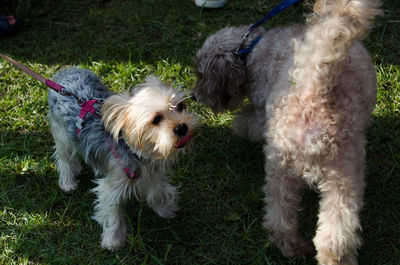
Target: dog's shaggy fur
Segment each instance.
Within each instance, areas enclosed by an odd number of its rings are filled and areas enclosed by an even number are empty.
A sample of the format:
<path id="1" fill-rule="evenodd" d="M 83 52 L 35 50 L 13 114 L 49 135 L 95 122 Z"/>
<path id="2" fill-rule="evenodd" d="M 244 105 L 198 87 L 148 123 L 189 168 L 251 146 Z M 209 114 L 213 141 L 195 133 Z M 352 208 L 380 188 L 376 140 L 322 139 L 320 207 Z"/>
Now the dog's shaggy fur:
<path id="1" fill-rule="evenodd" d="M 235 133 L 255 141 L 265 141 L 266 203 L 264 225 L 270 232 L 270 238 L 280 249 L 285 256 L 306 254 L 313 250 L 311 243 L 302 239 L 298 232 L 297 214 L 301 200 L 300 191 L 304 184 L 315 185 L 321 194 L 319 217 L 317 231 L 313 240 L 317 253 L 316 258 L 320 264 L 357 264 L 356 253 L 361 241 L 358 234 L 360 227 L 359 214 L 363 204 L 364 186 L 365 137 L 364 131 L 370 120 L 370 115 L 376 101 L 376 74 L 369 54 L 359 41 L 363 39 L 372 26 L 375 17 L 382 14 L 379 1 L 374 0 L 318 0 L 314 6 L 314 13 L 308 17 L 307 24 L 274 28 L 268 31 L 258 27 L 251 32 L 245 46 L 261 34 L 262 38 L 244 60 L 233 53 L 249 26 L 226 27 L 209 37 L 197 54 L 195 65 L 199 78 L 194 91 L 197 99 L 217 112 L 239 107 L 246 95 L 250 102 L 234 117 L 233 128 Z"/>
<path id="2" fill-rule="evenodd" d="M 94 182 L 98 185 L 92 191 L 97 195 L 94 218 L 103 228 L 101 246 L 113 250 L 123 245 L 126 238 L 127 228 L 122 207 L 124 203 L 133 196 L 145 199 L 158 215 L 164 218 L 173 218 L 178 209 L 177 200 L 177 188 L 169 183 L 169 177 L 165 175 L 169 165 L 174 159 L 179 151 L 190 139 L 193 132 L 197 125 L 197 119 L 185 110 L 181 104 L 184 94 L 153 77 L 134 89 L 132 94 L 115 94 L 104 86 L 96 75 L 88 70 L 75 68 L 69 68 L 56 74 L 53 79 L 68 91 L 85 100 L 96 99 L 105 100 L 101 107 L 102 119 L 88 113 L 79 136 L 77 130 L 78 115 L 81 109 L 74 98 L 60 95 L 49 89 L 49 119 L 56 149 L 54 156 L 59 174 L 59 186 L 65 191 L 75 190 L 78 183 L 76 177 L 80 172 L 82 159 L 92 168 L 97 178 Z M 128 178 L 125 168 L 135 172 L 139 175 L 134 178 Z"/>

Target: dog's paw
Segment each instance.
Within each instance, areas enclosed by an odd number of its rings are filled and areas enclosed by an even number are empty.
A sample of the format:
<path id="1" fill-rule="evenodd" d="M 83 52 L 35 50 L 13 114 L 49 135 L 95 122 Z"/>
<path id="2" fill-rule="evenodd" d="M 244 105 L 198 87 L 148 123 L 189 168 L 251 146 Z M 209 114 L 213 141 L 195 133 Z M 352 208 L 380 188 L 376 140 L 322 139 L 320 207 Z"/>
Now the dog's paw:
<path id="1" fill-rule="evenodd" d="M 325 265 L 356 265 L 358 264 L 357 260 L 356 255 L 355 253 L 348 253 L 341 257 L 339 257 L 331 252 L 330 251 L 326 252 L 322 251 L 318 251 L 316 258 L 318 262 L 318 264 Z"/>
<path id="2" fill-rule="evenodd" d="M 107 249 L 111 251 L 115 251 L 119 248 L 124 246 L 125 244 L 125 240 L 117 240 L 113 239 L 110 237 L 103 237 L 101 244 L 101 247 L 105 249 Z"/>
<path id="3" fill-rule="evenodd" d="M 314 244 L 316 247 L 317 253 L 316 257 L 318 264 L 331 265 L 357 265 L 357 255 L 356 246 L 360 245 L 360 240 L 356 237 L 349 237 L 355 241 L 353 241 L 348 238 L 341 237 L 342 241 L 338 239 L 334 240 L 334 236 L 338 233 L 328 232 L 324 238 L 324 233 L 318 233 L 314 239 Z"/>
<path id="4" fill-rule="evenodd" d="M 102 238 L 101 247 L 108 250 L 113 251 L 117 250 L 119 248 L 124 246 L 126 241 L 126 232 L 123 228 L 113 232 L 110 231 L 106 232 L 103 231 Z"/>
<path id="5" fill-rule="evenodd" d="M 60 160 L 58 160 L 57 163 L 57 169 L 59 172 L 59 185 L 62 190 L 66 192 L 74 191 L 77 187 L 79 182 L 79 178 L 78 176 L 81 170 L 81 166 L 77 163 L 67 163 Z"/>
<path id="6" fill-rule="evenodd" d="M 64 191 L 66 192 L 70 192 L 76 189 L 77 189 L 78 183 L 79 181 L 70 178 L 68 179 L 65 178 L 63 179 L 60 178 L 59 183 L 60 188 Z"/>
<path id="7" fill-rule="evenodd" d="M 314 247 L 313 243 L 309 240 L 305 240 L 299 237 L 288 237 L 286 238 L 281 238 L 280 242 L 277 245 L 283 255 L 287 257 L 304 256 L 309 256 L 313 254 L 314 252 Z"/>
<path id="8" fill-rule="evenodd" d="M 158 215 L 163 218 L 167 219 L 171 219 L 176 217 L 176 214 L 179 209 L 178 205 L 176 204 L 172 204 L 162 207 L 158 207 L 154 208 L 154 210 L 156 213 Z"/>

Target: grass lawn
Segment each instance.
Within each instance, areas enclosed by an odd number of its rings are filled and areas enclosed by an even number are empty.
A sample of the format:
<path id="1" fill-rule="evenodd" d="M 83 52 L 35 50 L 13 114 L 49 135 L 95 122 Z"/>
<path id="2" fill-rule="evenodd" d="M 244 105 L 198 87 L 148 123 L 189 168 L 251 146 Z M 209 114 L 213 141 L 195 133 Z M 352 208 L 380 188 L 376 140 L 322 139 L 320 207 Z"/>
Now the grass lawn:
<path id="1" fill-rule="evenodd" d="M 58 186 L 58 177 L 51 157 L 53 143 L 46 118 L 47 108 L 47 93 L 43 85 L 22 73 L 4 60 L 0 60 L 0 264 L 316 264 L 312 257 L 286 258 L 270 243 L 261 223 L 263 205 L 261 188 L 264 182 L 262 147 L 231 134 L 231 114 L 214 115 L 207 109 L 192 102 L 191 107 L 202 119 L 201 134 L 196 138 L 194 151 L 186 156 L 182 156 L 171 172 L 174 182 L 182 184 L 180 204 L 182 208 L 177 218 L 172 220 L 161 219 L 143 203 L 132 201 L 125 209 L 130 221 L 129 239 L 126 247 L 112 253 L 100 248 L 101 227 L 92 219 L 94 195 L 88 191 L 94 186 L 90 169 L 84 169 L 78 190 L 71 193 L 63 193 Z M 70 65 L 76 65 L 90 69 L 97 73 L 106 85 L 115 91 L 122 91 L 142 81 L 150 73 L 190 90 L 196 81 L 191 67 L 194 54 L 208 35 L 225 26 L 254 23 L 280 0 L 230 0 L 223 9 L 207 10 L 196 7 L 191 0 L 137 0 L 133 1 L 101 0 L 80 1 L 76 0 L 13 0 L 0 4 L 0 12 L 13 13 L 23 21 L 21 31 L 15 36 L 0 39 L 0 51 L 20 61 L 45 76 L 50 77 L 58 70 Z M 378 102 L 374 111 L 372 127 L 368 130 L 367 159 L 367 186 L 364 209 L 361 213 L 364 243 L 359 252 L 359 264 L 400 264 L 400 11 L 400 0 L 386 0 L 384 5 L 385 17 L 378 19 L 374 29 L 365 43 L 372 55 L 378 74 Z M 301 214 L 301 229 L 306 237 L 313 238 L 318 207 L 318 194 L 312 191 L 305 191 L 304 210 Z M 301 4 L 293 7 L 267 23 L 265 27 L 302 22 L 307 9 Z"/>

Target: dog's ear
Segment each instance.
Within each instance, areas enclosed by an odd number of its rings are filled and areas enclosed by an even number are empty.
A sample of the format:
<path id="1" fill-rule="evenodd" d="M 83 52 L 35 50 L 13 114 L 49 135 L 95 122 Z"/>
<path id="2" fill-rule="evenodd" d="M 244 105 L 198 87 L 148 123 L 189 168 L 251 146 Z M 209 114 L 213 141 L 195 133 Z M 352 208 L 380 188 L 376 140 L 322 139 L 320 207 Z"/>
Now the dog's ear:
<path id="1" fill-rule="evenodd" d="M 246 79 L 246 66 L 245 61 L 231 51 L 224 51 L 210 56 L 209 54 L 204 58 L 198 57 L 195 63 L 198 76 L 198 81 L 194 90 L 194 93 L 198 101 L 218 112 L 228 109 L 230 100 L 235 96 L 243 94 L 244 86 Z"/>
<path id="2" fill-rule="evenodd" d="M 113 137 L 115 141 L 118 141 L 120 131 L 126 124 L 130 105 L 128 101 L 129 99 L 128 95 L 114 95 L 110 97 L 104 102 L 101 110 L 102 114 L 102 120 L 104 124 L 105 128 Z"/>

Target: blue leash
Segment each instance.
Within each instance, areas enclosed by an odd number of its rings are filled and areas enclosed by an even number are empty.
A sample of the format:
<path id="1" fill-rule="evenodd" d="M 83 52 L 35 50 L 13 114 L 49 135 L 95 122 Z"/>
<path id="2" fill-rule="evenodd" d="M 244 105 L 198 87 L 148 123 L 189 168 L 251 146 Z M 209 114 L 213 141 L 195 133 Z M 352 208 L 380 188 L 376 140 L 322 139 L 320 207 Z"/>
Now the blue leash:
<path id="1" fill-rule="evenodd" d="M 251 31 L 273 17 L 283 11 L 287 8 L 300 1 L 301 0 L 285 0 L 276 6 L 261 19 L 259 21 L 252 25 L 248 28 L 248 32 L 244 35 L 240 44 L 235 51 L 235 54 L 243 58 L 247 55 L 256 44 L 260 41 L 261 37 L 261 36 L 257 37 L 249 46 L 249 47 L 241 49 L 242 46 L 245 41 L 248 37 Z"/>

